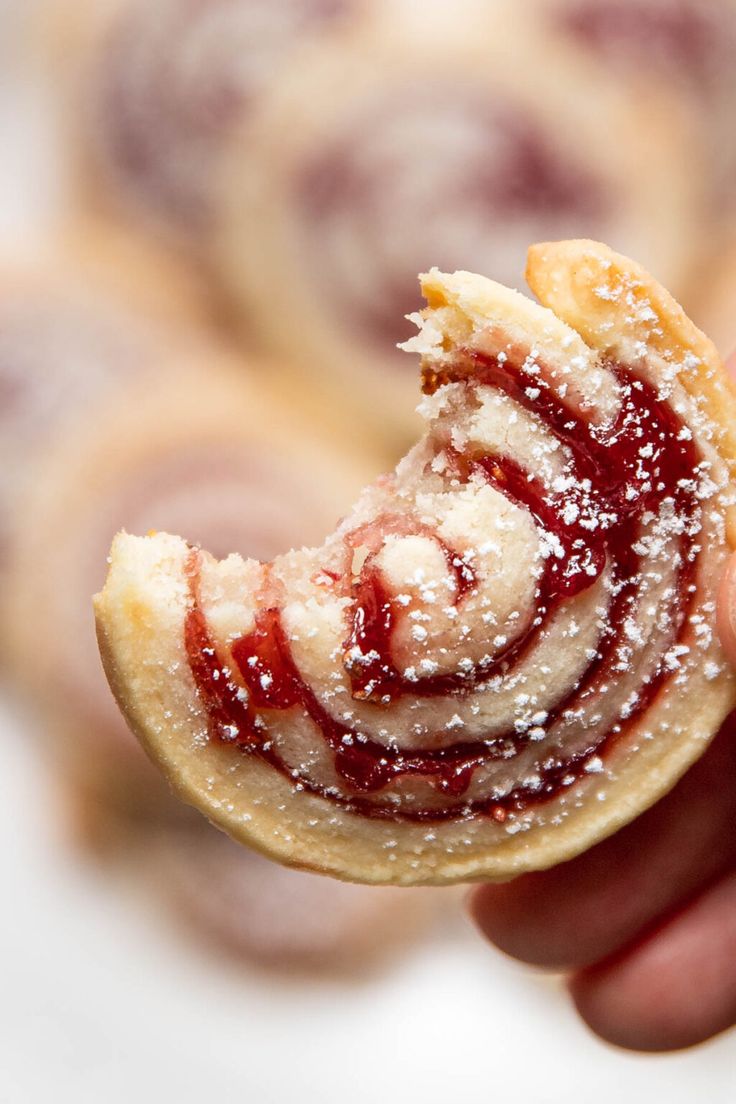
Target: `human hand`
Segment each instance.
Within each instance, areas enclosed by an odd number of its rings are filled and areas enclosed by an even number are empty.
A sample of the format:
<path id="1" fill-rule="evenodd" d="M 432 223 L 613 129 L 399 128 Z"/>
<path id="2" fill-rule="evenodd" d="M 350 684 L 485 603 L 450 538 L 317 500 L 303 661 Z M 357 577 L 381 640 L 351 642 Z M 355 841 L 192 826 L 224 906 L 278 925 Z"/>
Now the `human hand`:
<path id="1" fill-rule="evenodd" d="M 626 828 L 570 862 L 499 885 L 484 885 L 472 893 L 470 912 L 485 935 L 502 950 L 524 962 L 567 972 L 569 989 L 581 1018 L 602 1038 L 619 1046 L 642 1051 L 672 1050 L 699 1043 L 736 1024 L 736 712 L 726 722 L 706 754 L 664 799 Z M 723 582 L 718 611 L 720 634 L 729 657 L 736 666 L 736 557 L 734 553 Z M 731 375 L 736 377 L 736 356 L 730 362 Z"/>

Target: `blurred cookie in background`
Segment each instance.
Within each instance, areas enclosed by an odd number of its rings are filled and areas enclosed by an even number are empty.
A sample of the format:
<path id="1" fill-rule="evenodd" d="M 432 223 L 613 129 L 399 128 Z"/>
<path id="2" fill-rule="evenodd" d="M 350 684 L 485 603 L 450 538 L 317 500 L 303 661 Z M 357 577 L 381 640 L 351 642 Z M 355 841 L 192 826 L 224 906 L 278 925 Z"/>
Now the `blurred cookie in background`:
<path id="1" fill-rule="evenodd" d="M 37 468 L 58 439 L 83 431 L 98 405 L 134 379 L 149 380 L 157 375 L 162 358 L 197 325 L 201 306 L 188 277 L 153 248 L 134 245 L 84 222 L 53 242 L 42 254 L 0 260 L 0 575 L 3 579 L 14 532 L 25 525 L 26 496 L 33 483 Z"/>
<path id="2" fill-rule="evenodd" d="M 199 248 L 211 230 L 213 195 L 222 150 L 234 130 L 245 127 L 264 90 L 281 79 L 304 44 L 360 17 L 369 0 L 158 0 L 50 0 L 44 14 L 43 36 L 55 71 L 63 73 L 67 92 L 68 130 L 83 197 L 93 205 L 119 215 L 126 212 L 174 241 Z"/>
<path id="3" fill-rule="evenodd" d="M 283 971 L 316 971 L 330 975 L 364 976 L 390 963 L 426 931 L 452 896 L 435 890 L 357 885 L 286 868 L 240 846 L 204 822 L 205 830 L 158 834 L 148 857 L 149 869 L 174 907 L 180 923 L 230 955 Z"/>
<path id="4" fill-rule="evenodd" d="M 545 34 L 560 37 L 592 59 L 603 73 L 628 84 L 657 81 L 672 100 L 673 110 L 686 111 L 690 137 L 690 158 L 697 162 L 708 182 L 714 216 L 719 218 L 736 203 L 736 0 L 521 0 L 520 6 Z"/>
<path id="5" fill-rule="evenodd" d="M 125 726 L 102 673 L 96 647 L 90 596 L 102 582 L 110 538 L 121 526 L 140 533 L 154 527 L 182 531 L 223 557 L 233 550 L 265 560 L 298 544 L 318 542 L 374 471 L 372 463 L 351 458 L 302 425 L 299 412 L 274 401 L 225 350 L 203 340 L 185 355 L 179 347 L 160 359 L 157 376 L 129 376 L 124 387 L 98 397 L 85 418 L 47 450 L 24 497 L 23 520 L 12 540 L 3 624 L 12 675 L 32 723 L 39 729 L 49 765 L 64 790 L 69 822 L 78 842 L 94 854 L 130 856 L 195 933 L 233 954 L 266 965 L 355 972 L 384 961 L 410 941 L 434 911 L 426 895 L 359 888 L 285 870 L 232 844 L 171 795 Z"/>
<path id="6" fill-rule="evenodd" d="M 401 316 L 420 307 L 417 273 L 433 266 L 478 270 L 512 286 L 521 286 L 529 241 L 576 236 L 597 237 L 642 260 L 675 290 L 685 283 L 695 245 L 692 235 L 701 207 L 700 175 L 692 169 L 683 128 L 653 97 L 646 103 L 610 82 L 597 80 L 595 68 L 564 49 L 554 50 L 542 39 L 518 35 L 507 5 L 498 5 L 498 17 L 453 23 L 379 21 L 324 48 L 314 48 L 260 104 L 245 135 L 233 135 L 220 212 L 219 237 L 220 274 L 238 320 L 284 361 L 355 406 L 382 434 L 411 435 L 417 394 L 415 361 L 394 347 L 413 330 Z"/>
<path id="7" fill-rule="evenodd" d="M 732 239 L 730 243 L 710 266 L 710 279 L 700 284 L 700 295 L 696 316 L 698 323 L 715 343 L 719 351 L 724 358 L 736 353 L 736 239 Z"/>
<path id="8" fill-rule="evenodd" d="M 529 240 L 577 236 L 602 237 L 642 261 L 678 293 L 702 248 L 705 167 L 692 154 L 688 126 L 659 81 L 602 79 L 599 60 L 570 34 L 548 31 L 552 0 L 467 0 L 452 6 L 406 0 L 202 0 L 44 0 L 43 34 L 50 71 L 61 76 L 62 123 L 74 172 L 75 206 L 104 212 L 136 234 L 154 230 L 170 244 L 186 245 L 183 256 L 216 318 L 224 299 L 241 340 L 282 364 L 287 378 L 317 397 L 313 406 L 361 423 L 365 439 L 380 441 L 397 456 L 415 430 L 416 364 L 394 348 L 412 329 L 400 316 L 420 306 L 416 273 L 432 265 L 479 270 L 518 287 Z"/>
<path id="9" fill-rule="evenodd" d="M 130 378 L 127 387 L 105 396 L 49 451 L 24 496 L 22 523 L 15 532 L 10 550 L 2 621 L 11 672 L 47 737 L 49 754 L 59 757 L 66 775 L 78 776 L 83 789 L 102 792 L 101 804 L 138 807 L 152 785 L 156 790 L 151 800 L 159 801 L 155 774 L 122 720 L 100 666 L 90 597 L 103 583 L 110 540 L 121 527 L 140 534 L 156 528 L 183 532 L 223 557 L 233 550 L 264 560 L 295 545 L 319 542 L 373 471 L 300 427 L 297 415 L 285 413 L 237 373 L 228 356 L 213 344 L 191 349 L 189 361 L 180 350 L 159 362 L 157 377 Z"/>

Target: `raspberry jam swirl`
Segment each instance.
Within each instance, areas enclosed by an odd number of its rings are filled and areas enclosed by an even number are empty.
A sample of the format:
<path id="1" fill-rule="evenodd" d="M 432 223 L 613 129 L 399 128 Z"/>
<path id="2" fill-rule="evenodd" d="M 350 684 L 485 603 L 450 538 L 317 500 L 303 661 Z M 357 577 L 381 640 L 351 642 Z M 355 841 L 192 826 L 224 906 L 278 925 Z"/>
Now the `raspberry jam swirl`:
<path id="1" fill-rule="evenodd" d="M 699 551 L 716 534 L 703 506 L 716 490 L 713 470 L 675 406 L 643 371 L 612 363 L 605 365 L 608 411 L 575 401 L 535 357 L 466 353 L 464 381 L 455 374 L 424 379 L 435 411 L 430 433 L 398 470 L 394 483 L 373 490 L 371 520 L 346 522 L 336 536 L 342 553 L 320 551 L 311 583 L 302 583 L 300 602 L 285 592 L 276 567 L 268 570 L 252 630 L 224 645 L 215 639 L 201 599 L 201 555 L 193 550 L 188 567 L 192 601 L 185 625 L 185 645 L 197 691 L 208 715 L 211 738 L 258 757 L 308 791 L 365 816 L 432 821 L 483 813 L 499 821 L 548 800 L 584 777 L 604 770 L 613 748 L 640 733 L 647 711 L 670 680 L 678 680 L 683 656 L 710 643 L 710 628 L 695 607 Z M 331 656 L 329 672 L 313 666 L 310 637 Z"/>
<path id="2" fill-rule="evenodd" d="M 207 229 L 211 220 L 213 168 L 230 134 L 247 118 L 252 104 L 289 52 L 304 36 L 344 18 L 355 6 L 355 0 L 161 0 L 139 0 L 126 8 L 110 33 L 98 67 L 94 128 L 98 143 L 109 170 L 139 203 L 172 224 L 193 233 Z"/>
<path id="3" fill-rule="evenodd" d="M 546 133 L 540 121 L 530 118 L 527 107 L 460 74 L 450 81 L 440 76 L 417 78 L 373 91 L 369 103 L 358 106 L 301 167 L 294 181 L 298 226 L 309 261 L 310 278 L 319 283 L 339 325 L 369 341 L 397 364 L 394 347 L 412 331 L 402 316 L 417 308 L 416 273 L 436 264 L 450 271 L 459 268 L 487 272 L 496 280 L 514 287 L 524 266 L 528 241 L 535 238 L 560 239 L 574 232 L 605 238 L 619 203 L 609 184 L 579 150 L 561 150 L 554 134 Z"/>

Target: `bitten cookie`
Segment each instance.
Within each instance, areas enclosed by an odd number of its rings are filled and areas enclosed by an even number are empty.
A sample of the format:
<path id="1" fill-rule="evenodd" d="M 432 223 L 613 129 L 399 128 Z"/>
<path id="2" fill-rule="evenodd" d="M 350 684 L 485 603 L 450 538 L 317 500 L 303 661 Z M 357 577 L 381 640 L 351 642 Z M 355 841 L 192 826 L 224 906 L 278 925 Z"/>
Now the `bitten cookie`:
<path id="1" fill-rule="evenodd" d="M 540 304 L 477 275 L 433 271 L 422 280 L 428 304 L 411 347 L 423 357 L 425 435 L 392 474 L 376 481 L 321 548 L 294 552 L 266 564 L 231 556 L 219 562 L 176 536 L 116 537 L 107 584 L 96 600 L 99 640 L 108 676 L 128 721 L 182 796 L 237 838 L 285 862 L 349 879 L 410 884 L 506 878 L 567 859 L 600 840 L 656 801 L 703 751 L 736 700 L 734 680 L 715 634 L 715 593 L 729 550 L 729 513 L 733 499 L 734 401 L 715 349 L 664 290 L 637 265 L 594 241 L 571 241 L 532 247 L 526 277 Z"/>

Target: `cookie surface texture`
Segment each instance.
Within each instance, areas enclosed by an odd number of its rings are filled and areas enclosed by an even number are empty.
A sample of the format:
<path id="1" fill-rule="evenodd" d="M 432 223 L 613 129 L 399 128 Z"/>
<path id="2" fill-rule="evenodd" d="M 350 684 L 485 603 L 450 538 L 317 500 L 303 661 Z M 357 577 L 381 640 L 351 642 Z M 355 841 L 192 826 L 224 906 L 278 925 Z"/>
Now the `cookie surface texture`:
<path id="1" fill-rule="evenodd" d="M 108 676 L 129 723 L 180 794 L 237 839 L 289 864 L 359 881 L 418 885 L 507 878 L 570 858 L 630 821 L 667 791 L 704 750 L 736 700 L 734 681 L 715 633 L 715 593 L 728 556 L 735 403 L 716 351 L 665 291 L 637 265 L 594 241 L 568 241 L 531 247 L 526 277 L 539 303 L 474 274 L 430 272 L 422 281 L 427 304 L 409 348 L 422 358 L 425 435 L 393 472 L 365 490 L 350 514 L 320 548 L 292 552 L 266 565 L 232 556 L 219 562 L 177 536 L 116 537 L 107 584 L 96 602 L 99 638 Z"/>

